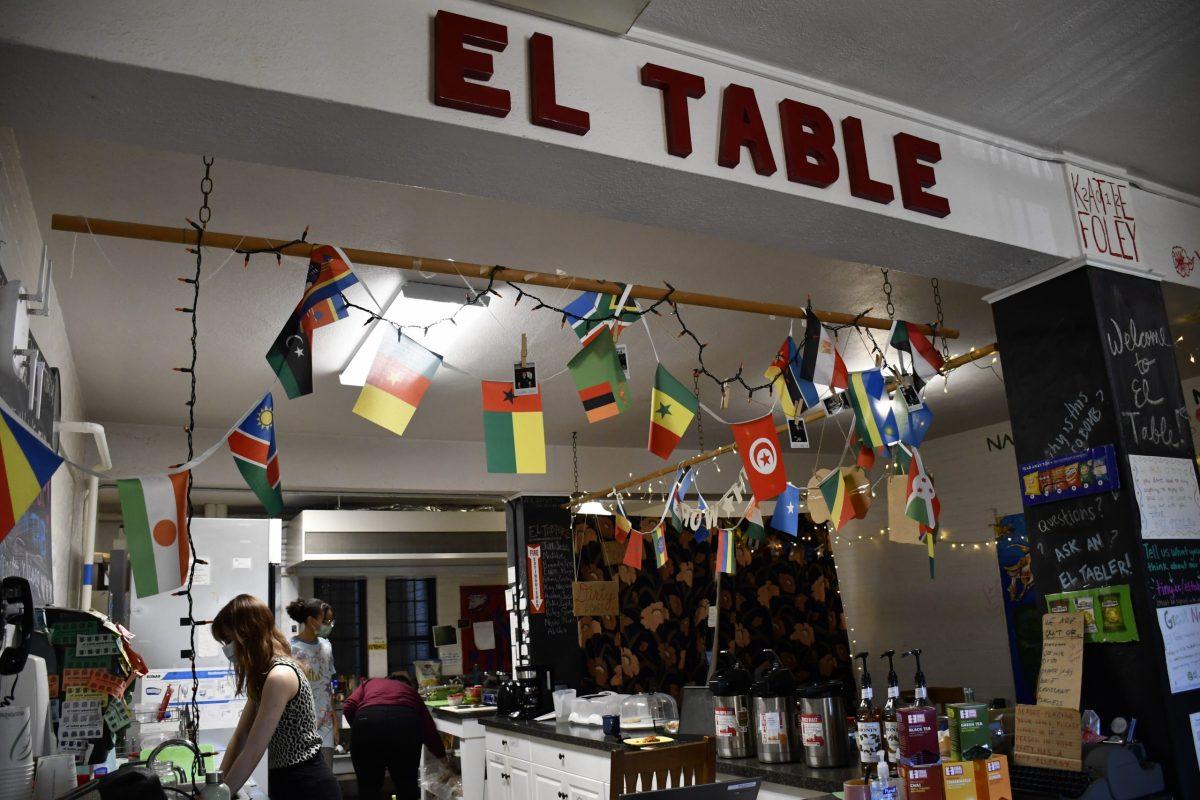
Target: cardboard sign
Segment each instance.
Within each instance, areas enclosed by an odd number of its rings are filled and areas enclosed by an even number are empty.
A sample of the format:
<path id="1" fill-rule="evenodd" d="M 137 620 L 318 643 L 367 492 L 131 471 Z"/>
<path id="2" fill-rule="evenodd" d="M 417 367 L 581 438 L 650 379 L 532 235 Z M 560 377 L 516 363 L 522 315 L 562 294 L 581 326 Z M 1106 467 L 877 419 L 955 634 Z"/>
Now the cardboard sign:
<path id="1" fill-rule="evenodd" d="M 618 583 L 615 579 L 605 581 L 575 581 L 573 585 L 574 612 L 575 616 L 615 616 L 618 612 Z"/>
<path id="2" fill-rule="evenodd" d="M 1081 742 L 1080 713 L 1077 709 L 1042 706 L 1018 705 L 1016 711 L 1016 734 L 1014 750 L 1014 762 L 1021 765 L 1065 770 L 1080 771 L 1082 767 L 1081 756 L 1082 746 Z"/>
<path id="3" fill-rule="evenodd" d="M 1037 700 L 1038 705 L 1078 709 L 1080 702 L 1083 650 L 1083 638 L 1085 614 L 1078 612 L 1047 614 L 1042 618 L 1043 636 L 1043 650 L 1041 668 L 1038 681 Z"/>
<path id="4" fill-rule="evenodd" d="M 904 475 L 889 475 L 887 479 L 887 515 L 890 541 L 898 543 L 924 545 L 920 538 L 920 526 L 917 521 L 907 516 L 906 512 L 907 502 L 907 486 L 908 478 Z"/>
<path id="5" fill-rule="evenodd" d="M 807 502 L 809 514 L 814 524 L 823 524 L 829 520 L 829 512 L 828 507 L 820 490 L 820 484 L 830 471 L 826 469 L 819 469 L 814 472 L 813 476 L 807 484 Z"/>

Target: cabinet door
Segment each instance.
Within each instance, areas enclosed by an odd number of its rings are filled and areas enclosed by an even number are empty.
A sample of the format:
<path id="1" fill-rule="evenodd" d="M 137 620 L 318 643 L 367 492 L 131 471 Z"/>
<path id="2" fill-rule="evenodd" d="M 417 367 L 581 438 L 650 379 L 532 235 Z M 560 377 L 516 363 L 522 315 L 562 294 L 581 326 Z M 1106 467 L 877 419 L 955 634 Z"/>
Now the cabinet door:
<path id="1" fill-rule="evenodd" d="M 562 772 L 539 765 L 531 765 L 533 792 L 533 800 L 565 800 L 565 791 Z"/>
<path id="2" fill-rule="evenodd" d="M 486 800 L 510 800 L 508 772 L 506 766 L 506 758 L 498 753 L 488 751 L 486 755 Z"/>
<path id="3" fill-rule="evenodd" d="M 509 790 L 508 800 L 533 800 L 533 788 L 531 780 L 531 768 L 529 762 L 513 758 L 509 758 L 506 765 L 509 776 L 508 784 Z"/>
<path id="4" fill-rule="evenodd" d="M 605 795 L 602 783 L 591 779 L 569 774 L 564 774 L 564 790 L 567 796 L 558 800 L 605 800 Z"/>

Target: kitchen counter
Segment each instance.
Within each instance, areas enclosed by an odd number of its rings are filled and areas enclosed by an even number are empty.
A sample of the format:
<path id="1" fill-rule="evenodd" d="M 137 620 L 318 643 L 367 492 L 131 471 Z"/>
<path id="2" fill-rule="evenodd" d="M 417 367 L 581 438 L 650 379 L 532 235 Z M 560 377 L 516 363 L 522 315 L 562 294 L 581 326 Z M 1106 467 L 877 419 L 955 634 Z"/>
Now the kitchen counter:
<path id="1" fill-rule="evenodd" d="M 861 771 L 858 767 L 818 768 L 810 767 L 801 762 L 773 764 L 762 763 L 755 758 L 727 759 L 718 757 L 716 761 L 717 774 L 737 777 L 760 778 L 766 783 L 771 783 L 789 787 L 829 792 L 841 792 L 845 781 L 861 777 Z"/>
<path id="2" fill-rule="evenodd" d="M 538 722 L 530 720 L 513 720 L 501 717 L 493 717 L 479 720 L 485 728 L 501 730 L 609 753 L 627 750 L 629 748 L 619 740 L 605 735 L 600 727 L 575 725 L 567 723 L 547 722 Z M 696 741 L 702 738 L 698 736 L 672 735 L 676 742 L 682 744 Z M 653 731 L 647 731 L 644 735 L 650 735 Z"/>

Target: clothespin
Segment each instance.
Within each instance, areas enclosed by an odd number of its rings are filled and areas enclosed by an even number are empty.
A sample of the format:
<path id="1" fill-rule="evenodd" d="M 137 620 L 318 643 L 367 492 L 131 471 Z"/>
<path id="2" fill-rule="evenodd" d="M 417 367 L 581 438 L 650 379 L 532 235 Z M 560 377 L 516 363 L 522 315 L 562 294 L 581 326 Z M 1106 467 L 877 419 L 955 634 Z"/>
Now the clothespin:
<path id="1" fill-rule="evenodd" d="M 523 332 L 521 336 L 520 363 L 521 367 L 524 368 L 527 362 L 527 334 Z"/>
<path id="2" fill-rule="evenodd" d="M 729 405 L 729 393 L 727 384 L 723 383 L 721 385 L 721 390 L 720 407 L 723 409 L 728 409 Z"/>

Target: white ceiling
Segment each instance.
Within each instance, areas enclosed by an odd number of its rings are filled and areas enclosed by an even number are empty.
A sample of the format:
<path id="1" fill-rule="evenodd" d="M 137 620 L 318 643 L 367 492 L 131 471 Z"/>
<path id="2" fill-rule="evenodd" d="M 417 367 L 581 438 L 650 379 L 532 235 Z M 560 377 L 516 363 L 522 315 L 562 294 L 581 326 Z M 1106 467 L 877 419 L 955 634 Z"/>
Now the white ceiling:
<path id="1" fill-rule="evenodd" d="M 809 292 L 817 309 L 883 312 L 880 271 L 860 265 L 813 258 L 727 240 L 499 201 L 219 159 L 213 169 L 212 229 L 288 238 L 311 224 L 314 241 L 653 284 L 667 281 L 682 289 L 801 304 Z M 88 416 L 97 421 L 180 426 L 185 418 L 186 378 L 170 370 L 187 359 L 188 318 L 172 309 L 189 303 L 191 293 L 176 278 L 190 273 L 193 260 L 181 247 L 53 232 L 46 236 L 56 266 L 55 282 L 80 379 Z M 259 257 L 245 270 L 239 257 L 217 250 L 206 254 L 199 313 L 200 339 L 198 425 L 217 429 L 232 423 L 273 380 L 263 355 L 301 293 L 306 265 L 292 258 L 277 268 L 272 257 Z M 43 232 L 55 212 L 174 225 L 197 212 L 201 167 L 199 157 L 39 134 L 20 134 L 23 163 Z M 448 360 L 480 376 L 508 378 L 524 331 L 543 378 L 561 369 L 578 346 L 553 313 L 530 313 L 528 303 L 514 309 L 507 289 L 505 298 L 465 321 L 449 343 L 438 342 Z M 281 431 L 391 436 L 351 413 L 358 389 L 340 385 L 336 376 L 365 332 L 355 316 L 318 332 L 315 394 L 292 402 L 275 392 Z M 563 444 L 577 428 L 581 443 L 644 447 L 653 360 L 644 330 L 633 328 L 622 339 L 631 347 L 633 411 L 589 427 L 567 374 L 546 383 L 545 414 L 549 442 Z M 686 321 L 710 344 L 705 358 L 712 370 L 730 374 L 744 361 L 748 376 L 757 381 L 787 332 L 787 322 L 743 314 L 685 308 Z M 476 379 L 442 370 L 405 435 L 417 439 L 480 440 L 483 432 Z M 992 423 L 1007 416 L 1002 387 L 993 371 L 971 366 L 953 375 L 948 396 L 933 387 L 934 434 L 944 434 Z M 954 352 L 994 341 L 990 313 L 977 287 L 943 281 L 946 322 L 963 330 Z M 686 382 L 697 354 L 669 317 L 651 319 L 653 337 L 666 366 Z M 934 320 L 935 310 L 928 279 L 892 272 L 898 316 L 919 321 Z M 402 273 L 363 266 L 357 271 L 381 300 L 396 292 Z M 866 349 L 851 335 L 847 348 L 851 369 L 870 364 Z M 736 394 L 727 416 L 743 420 L 757 412 Z M 705 421 L 707 444 L 730 438 L 711 419 Z M 715 409 L 719 393 L 706 383 L 702 398 Z M 561 306 L 564 293 L 546 290 L 545 298 Z M 694 428 L 686 443 L 696 445 Z"/>
<path id="2" fill-rule="evenodd" d="M 1200 4 L 1194 0 L 1047 2 L 1040 0 L 928 0 L 919 3 L 870 0 L 651 0 L 630 35 L 666 34 L 870 94 L 1044 148 L 1075 153 L 1128 169 L 1131 173 L 1200 195 Z"/>

